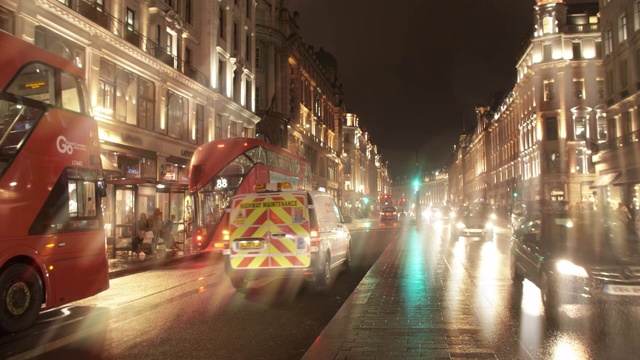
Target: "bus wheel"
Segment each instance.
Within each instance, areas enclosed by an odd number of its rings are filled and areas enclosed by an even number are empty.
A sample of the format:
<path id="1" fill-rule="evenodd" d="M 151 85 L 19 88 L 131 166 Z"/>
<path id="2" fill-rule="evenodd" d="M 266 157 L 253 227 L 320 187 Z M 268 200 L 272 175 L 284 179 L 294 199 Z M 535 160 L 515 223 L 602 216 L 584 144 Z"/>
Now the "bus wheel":
<path id="1" fill-rule="evenodd" d="M 0 292 L 2 296 L 0 300 L 0 331 L 5 332 L 17 332 L 22 331 L 28 328 L 34 323 L 42 305 L 43 295 L 43 288 L 41 280 L 37 273 L 31 266 L 24 264 L 13 264 L 0 275 Z"/>

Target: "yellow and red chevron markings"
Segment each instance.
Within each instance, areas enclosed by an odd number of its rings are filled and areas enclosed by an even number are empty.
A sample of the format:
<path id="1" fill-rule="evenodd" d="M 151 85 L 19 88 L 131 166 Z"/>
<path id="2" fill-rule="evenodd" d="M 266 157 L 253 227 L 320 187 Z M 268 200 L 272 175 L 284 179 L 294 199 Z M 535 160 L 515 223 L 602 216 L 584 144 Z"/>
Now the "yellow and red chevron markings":
<path id="1" fill-rule="evenodd" d="M 230 257 L 232 268 L 272 268 L 307 267 L 310 263 L 310 239 L 308 218 L 309 218 L 305 194 L 258 194 L 236 199 L 231 207 L 230 226 Z M 261 249 L 251 250 L 239 250 L 234 246 L 234 242 L 250 241 L 263 240 L 263 245 Z M 273 237 L 272 234 L 285 234 L 280 237 Z"/>

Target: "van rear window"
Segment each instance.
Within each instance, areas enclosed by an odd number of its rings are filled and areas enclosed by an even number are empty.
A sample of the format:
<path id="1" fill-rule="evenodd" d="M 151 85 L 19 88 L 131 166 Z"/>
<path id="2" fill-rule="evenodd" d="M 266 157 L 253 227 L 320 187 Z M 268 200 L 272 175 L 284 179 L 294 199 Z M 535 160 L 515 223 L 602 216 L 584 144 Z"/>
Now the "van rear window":
<path id="1" fill-rule="evenodd" d="M 316 211 L 313 200 L 310 194 L 307 194 L 307 200 L 309 207 L 309 216 L 310 228 L 317 228 L 318 226 Z"/>

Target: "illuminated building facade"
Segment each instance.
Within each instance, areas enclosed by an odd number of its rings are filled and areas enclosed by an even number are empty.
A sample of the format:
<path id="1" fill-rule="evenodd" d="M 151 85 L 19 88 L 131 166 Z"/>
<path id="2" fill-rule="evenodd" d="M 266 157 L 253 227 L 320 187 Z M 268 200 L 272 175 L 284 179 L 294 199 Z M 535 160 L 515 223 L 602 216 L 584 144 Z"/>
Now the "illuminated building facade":
<path id="1" fill-rule="evenodd" d="M 342 152 L 342 126 L 346 112 L 343 105 L 343 98 L 337 62 L 333 56 L 322 49 L 316 50 L 311 46 L 304 43 L 299 33 L 299 17 L 297 13 L 290 13 L 281 0 L 261 0 L 257 2 L 256 18 L 256 112 L 261 118 L 258 128 L 258 136 L 308 159 L 312 180 L 312 188 L 325 190 L 336 198 L 339 204 L 344 204 L 341 184 L 342 162 L 340 156 Z"/>
<path id="2" fill-rule="evenodd" d="M 600 141 L 606 121 L 604 83 L 597 1 L 565 2 L 561 0 L 538 0 L 534 10 L 534 27 L 527 46 L 516 64 L 517 80 L 513 90 L 504 96 L 500 104 L 476 108 L 478 123 L 473 134 L 464 139 L 456 150 L 458 154 L 448 168 L 457 172 L 457 176 L 449 175 L 452 198 L 465 202 L 478 201 L 484 192 L 486 201 L 500 207 L 509 208 L 515 201 L 544 199 L 574 203 L 593 200 L 592 184 L 595 178 L 595 167 L 592 161 L 593 144 Z"/>
<path id="3" fill-rule="evenodd" d="M 94 115 L 98 121 L 105 172 L 108 177 L 108 196 L 105 202 L 104 217 L 110 249 L 114 249 L 131 235 L 130 219 L 144 212 L 150 214 L 156 206 L 161 208 L 165 218 L 175 214 L 178 228 L 184 230 L 183 222 L 191 210 L 187 187 L 190 157 L 199 145 L 215 139 L 231 137 L 254 136 L 258 117 L 253 113 L 254 75 L 255 4 L 253 0 L 222 0 L 218 1 L 172 0 L 46 0 L 24 1 L 7 0 L 0 3 L 0 27 L 8 32 L 69 59 L 85 71 Z"/>
<path id="4" fill-rule="evenodd" d="M 640 176 L 640 111 L 638 107 L 640 103 L 640 0 L 600 0 L 600 11 L 601 31 L 604 55 L 603 60 L 605 87 L 604 92 L 607 106 L 606 121 L 599 125 L 594 137 L 595 143 L 593 159 L 599 176 L 594 183 L 599 200 L 606 199 L 616 208 L 619 201 L 638 208 Z"/>

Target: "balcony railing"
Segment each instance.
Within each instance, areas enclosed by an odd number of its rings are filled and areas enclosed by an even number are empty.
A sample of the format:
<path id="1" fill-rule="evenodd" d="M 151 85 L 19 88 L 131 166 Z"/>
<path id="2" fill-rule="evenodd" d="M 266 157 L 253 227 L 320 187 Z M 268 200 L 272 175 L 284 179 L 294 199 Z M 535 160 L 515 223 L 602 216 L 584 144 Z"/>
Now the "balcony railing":
<path id="1" fill-rule="evenodd" d="M 127 24 L 97 6 L 93 3 L 89 3 L 84 1 L 78 1 L 76 9 L 70 8 L 88 19 L 94 22 L 105 29 L 167 65 L 182 73 L 193 80 L 206 87 L 209 88 L 210 84 L 209 77 L 181 59 L 173 55 L 153 41 L 144 36 L 135 30 L 131 30 Z"/>
<path id="2" fill-rule="evenodd" d="M 587 33 L 593 33 L 598 32 L 600 31 L 599 26 L 599 24 L 589 24 L 571 25 L 567 24 L 569 25 L 565 25 L 561 28 L 561 32 L 566 34 Z"/>
<path id="3" fill-rule="evenodd" d="M 598 145 L 600 151 L 611 149 L 615 149 L 619 147 L 624 147 L 636 143 L 640 140 L 640 130 L 639 130 L 624 135 L 620 137 L 607 141 L 609 142 L 603 143 Z"/>

